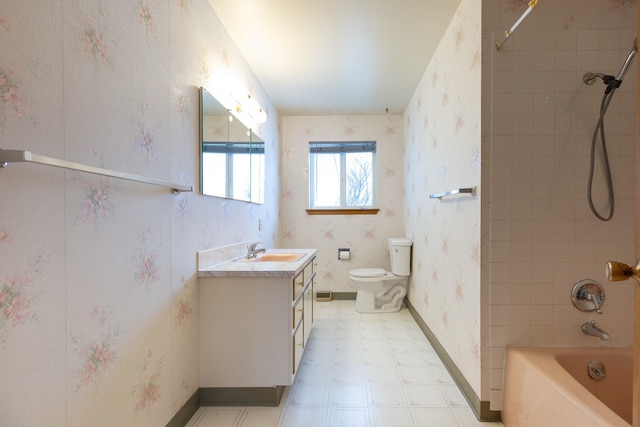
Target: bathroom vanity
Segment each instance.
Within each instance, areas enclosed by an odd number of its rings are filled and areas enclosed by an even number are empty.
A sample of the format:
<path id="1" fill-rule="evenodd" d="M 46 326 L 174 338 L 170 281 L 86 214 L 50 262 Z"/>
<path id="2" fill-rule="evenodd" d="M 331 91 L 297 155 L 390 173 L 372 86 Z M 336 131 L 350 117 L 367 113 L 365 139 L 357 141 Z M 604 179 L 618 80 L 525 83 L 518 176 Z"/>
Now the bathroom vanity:
<path id="1" fill-rule="evenodd" d="M 215 265 L 199 272 L 200 360 L 200 399 L 202 405 L 278 405 L 284 387 L 292 384 L 313 326 L 314 290 L 316 271 L 316 249 L 283 249 L 279 250 L 269 250 L 253 259 L 241 258 Z"/>

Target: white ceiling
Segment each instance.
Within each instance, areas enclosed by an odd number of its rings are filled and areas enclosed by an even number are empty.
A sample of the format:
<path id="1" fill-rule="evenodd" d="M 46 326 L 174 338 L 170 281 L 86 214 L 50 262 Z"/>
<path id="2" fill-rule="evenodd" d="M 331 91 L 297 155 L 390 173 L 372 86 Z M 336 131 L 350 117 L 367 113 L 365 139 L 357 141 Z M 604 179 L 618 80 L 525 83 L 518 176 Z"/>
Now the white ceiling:
<path id="1" fill-rule="evenodd" d="M 208 0 L 214 9 L 281 115 L 378 114 L 402 114 L 461 0 Z"/>

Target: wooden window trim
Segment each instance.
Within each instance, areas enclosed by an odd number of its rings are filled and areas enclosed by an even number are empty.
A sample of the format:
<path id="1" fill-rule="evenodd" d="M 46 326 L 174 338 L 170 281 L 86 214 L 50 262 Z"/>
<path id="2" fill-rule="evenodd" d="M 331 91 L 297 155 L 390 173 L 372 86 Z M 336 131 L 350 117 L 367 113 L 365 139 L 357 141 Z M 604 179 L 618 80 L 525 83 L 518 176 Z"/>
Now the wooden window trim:
<path id="1" fill-rule="evenodd" d="M 364 209 L 306 209 L 307 215 L 377 215 L 380 209 L 376 208 L 366 208 Z"/>

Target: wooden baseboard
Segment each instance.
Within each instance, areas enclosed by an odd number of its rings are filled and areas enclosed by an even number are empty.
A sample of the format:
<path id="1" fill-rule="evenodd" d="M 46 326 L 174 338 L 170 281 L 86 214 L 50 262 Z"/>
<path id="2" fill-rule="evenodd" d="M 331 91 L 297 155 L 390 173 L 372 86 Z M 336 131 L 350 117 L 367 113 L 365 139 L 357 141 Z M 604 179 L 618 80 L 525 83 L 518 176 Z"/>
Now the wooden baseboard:
<path id="1" fill-rule="evenodd" d="M 200 406 L 278 406 L 284 392 L 285 386 L 275 386 L 273 387 L 230 387 L 200 388 Z"/>
<path id="2" fill-rule="evenodd" d="M 165 427 L 185 427 L 189 421 L 200 407 L 200 403 L 199 390 L 197 390 L 183 405 Z"/>
<path id="3" fill-rule="evenodd" d="M 284 386 L 277 387 L 243 388 L 200 388 L 183 406 L 165 427 L 184 427 L 195 413 L 200 406 L 278 406 L 284 391 Z M 490 402 L 480 400 L 471 386 L 467 381 L 436 337 L 409 301 L 405 298 L 405 304 L 418 325 L 429 341 L 465 397 L 476 417 L 479 421 L 494 422 L 501 420 L 501 412 L 490 410 Z M 333 300 L 355 300 L 357 292 L 333 292 Z"/>
<path id="4" fill-rule="evenodd" d="M 405 297 L 405 303 L 416 322 L 429 341 L 450 374 L 460 389 L 469 404 L 477 419 L 484 422 L 495 422 L 501 420 L 501 411 L 491 411 L 489 401 L 481 401 L 471 386 L 465 378 L 454 362 L 420 315 Z"/>

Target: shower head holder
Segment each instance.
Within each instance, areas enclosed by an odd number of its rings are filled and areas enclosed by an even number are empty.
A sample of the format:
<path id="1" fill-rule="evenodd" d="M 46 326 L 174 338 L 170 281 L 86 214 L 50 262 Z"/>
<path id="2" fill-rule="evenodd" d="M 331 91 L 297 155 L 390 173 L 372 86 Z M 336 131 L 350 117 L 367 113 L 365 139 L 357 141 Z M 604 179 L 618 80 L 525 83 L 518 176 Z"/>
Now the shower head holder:
<path id="1" fill-rule="evenodd" d="M 614 89 L 618 89 L 623 81 L 618 79 L 612 75 L 606 75 L 602 73 L 592 72 L 586 72 L 583 76 L 583 82 L 588 85 L 593 85 L 598 77 L 600 78 L 607 87 L 605 90 L 605 93 L 610 93 Z"/>

